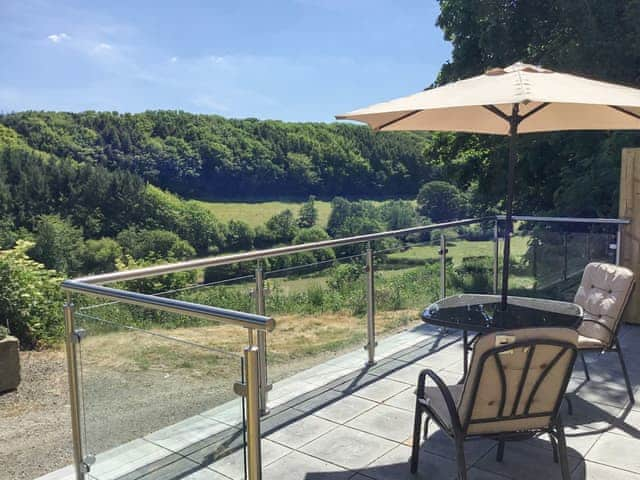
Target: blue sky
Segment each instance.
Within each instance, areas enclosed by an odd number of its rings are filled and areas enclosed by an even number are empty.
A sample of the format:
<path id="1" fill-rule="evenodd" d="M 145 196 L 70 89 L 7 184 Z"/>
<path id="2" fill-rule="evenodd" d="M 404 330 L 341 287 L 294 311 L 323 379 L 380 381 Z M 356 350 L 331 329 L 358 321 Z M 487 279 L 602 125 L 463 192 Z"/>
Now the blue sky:
<path id="1" fill-rule="evenodd" d="M 435 24 L 438 13 L 437 0 L 182 0 L 178 1 L 118 0 L 0 0 L 0 59 L 0 111 L 6 112 L 30 109 L 76 111 L 91 109 L 137 112 L 149 109 L 174 109 L 236 117 L 272 118 L 293 121 L 331 121 L 334 114 L 423 89 L 434 80 L 441 65 L 450 57 L 450 47 Z"/>

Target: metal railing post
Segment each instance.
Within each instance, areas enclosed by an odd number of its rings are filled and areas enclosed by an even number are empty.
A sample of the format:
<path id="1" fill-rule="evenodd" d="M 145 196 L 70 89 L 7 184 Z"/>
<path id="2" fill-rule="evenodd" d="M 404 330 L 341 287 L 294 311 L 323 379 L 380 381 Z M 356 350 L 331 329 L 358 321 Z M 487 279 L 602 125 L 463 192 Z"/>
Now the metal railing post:
<path id="1" fill-rule="evenodd" d="M 245 373 L 244 395 L 246 402 L 246 435 L 247 443 L 246 448 L 247 470 L 247 476 L 248 480 L 261 480 L 262 476 L 261 433 L 260 417 L 259 354 L 260 356 L 259 347 L 255 345 L 250 345 L 244 349 L 244 363 Z"/>
<path id="2" fill-rule="evenodd" d="M 621 243 L 622 225 L 618 224 L 616 232 L 616 245 L 615 260 L 615 264 L 618 265 L 620 264 L 621 256 Z"/>
<path id="3" fill-rule="evenodd" d="M 77 346 L 79 338 L 75 330 L 74 319 L 74 307 L 69 297 L 63 308 L 64 313 L 66 354 L 71 418 L 73 455 L 73 460 L 76 480 L 84 480 L 88 470 L 84 460 L 81 424 L 81 414 L 80 409 L 81 401 L 80 397 L 79 380 L 77 358 Z"/>
<path id="4" fill-rule="evenodd" d="M 534 281 L 533 286 L 533 290 L 536 291 L 537 289 L 537 279 L 538 275 L 537 268 L 538 246 L 538 239 L 536 238 L 535 237 L 532 246 L 532 256 L 533 254 L 532 261 L 532 274 Z"/>
<path id="5" fill-rule="evenodd" d="M 565 231 L 563 234 L 563 269 L 562 274 L 563 280 L 567 281 L 568 275 L 568 233 Z"/>
<path id="6" fill-rule="evenodd" d="M 440 297 L 445 299 L 446 295 L 446 262 L 447 248 L 446 237 L 443 231 L 441 231 L 440 240 L 440 249 L 439 253 L 440 255 Z"/>
<path id="7" fill-rule="evenodd" d="M 366 258 L 367 286 L 367 343 L 366 347 L 368 355 L 367 365 L 373 365 L 375 362 L 375 349 L 376 345 L 375 326 L 375 295 L 374 272 L 374 254 L 372 246 L 370 242 L 367 243 Z"/>
<path id="8" fill-rule="evenodd" d="M 498 293 L 499 271 L 499 222 L 496 218 L 494 225 L 494 251 L 493 274 L 493 293 L 496 294 Z"/>
<path id="9" fill-rule="evenodd" d="M 270 389 L 270 385 L 268 385 L 267 364 L 267 349 L 266 332 L 261 330 L 257 332 L 258 359 L 259 373 L 259 389 L 260 411 L 261 415 L 266 415 L 269 411 L 267 406 L 268 398 L 268 392 Z M 260 315 L 265 315 L 265 301 L 264 278 L 264 272 L 260 261 L 258 261 L 255 274 L 256 286 L 256 312 Z"/>

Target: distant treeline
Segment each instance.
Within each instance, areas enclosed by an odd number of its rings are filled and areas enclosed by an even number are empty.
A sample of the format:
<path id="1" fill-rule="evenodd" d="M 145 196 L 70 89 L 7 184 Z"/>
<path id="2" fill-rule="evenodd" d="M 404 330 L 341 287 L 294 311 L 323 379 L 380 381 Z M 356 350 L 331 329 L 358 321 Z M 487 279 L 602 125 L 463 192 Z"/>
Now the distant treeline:
<path id="1" fill-rule="evenodd" d="M 421 184 L 436 177 L 435 169 L 425 161 L 423 154 L 428 135 L 423 133 L 375 133 L 366 127 L 347 124 L 291 123 L 250 119 L 236 120 L 210 115 L 199 115 L 176 111 L 150 111 L 137 114 L 124 114 L 109 112 L 64 113 L 60 112 L 26 112 L 1 115 L 0 122 L 17 134 L 32 148 L 84 164 L 99 165 L 111 170 L 120 169 L 127 170 L 160 187 L 185 195 L 195 195 L 213 198 L 258 198 L 306 197 L 310 194 L 325 196 L 415 196 Z"/>

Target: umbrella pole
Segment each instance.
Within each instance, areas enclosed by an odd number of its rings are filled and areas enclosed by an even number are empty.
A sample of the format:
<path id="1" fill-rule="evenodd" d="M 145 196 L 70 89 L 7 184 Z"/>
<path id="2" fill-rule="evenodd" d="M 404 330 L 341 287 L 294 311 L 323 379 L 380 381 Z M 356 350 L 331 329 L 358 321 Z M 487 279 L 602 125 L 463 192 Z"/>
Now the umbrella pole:
<path id="1" fill-rule="evenodd" d="M 510 118 L 508 171 L 507 184 L 506 213 L 506 220 L 504 230 L 504 241 L 503 264 L 502 278 L 501 301 L 501 310 L 506 312 L 507 304 L 510 263 L 510 244 L 512 225 L 512 214 L 514 190 L 515 172 L 515 168 L 517 161 L 517 131 L 519 120 L 519 104 L 513 104 L 512 113 Z"/>

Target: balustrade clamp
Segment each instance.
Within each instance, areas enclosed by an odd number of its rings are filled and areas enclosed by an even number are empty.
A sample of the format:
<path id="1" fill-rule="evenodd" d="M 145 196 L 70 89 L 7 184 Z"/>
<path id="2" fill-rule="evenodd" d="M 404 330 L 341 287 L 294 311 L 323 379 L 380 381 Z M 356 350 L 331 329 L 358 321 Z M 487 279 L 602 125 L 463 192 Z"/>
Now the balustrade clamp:
<path id="1" fill-rule="evenodd" d="M 75 329 L 73 333 L 71 334 L 70 338 L 73 343 L 79 344 L 81 341 L 83 339 L 88 335 L 85 329 Z"/>

